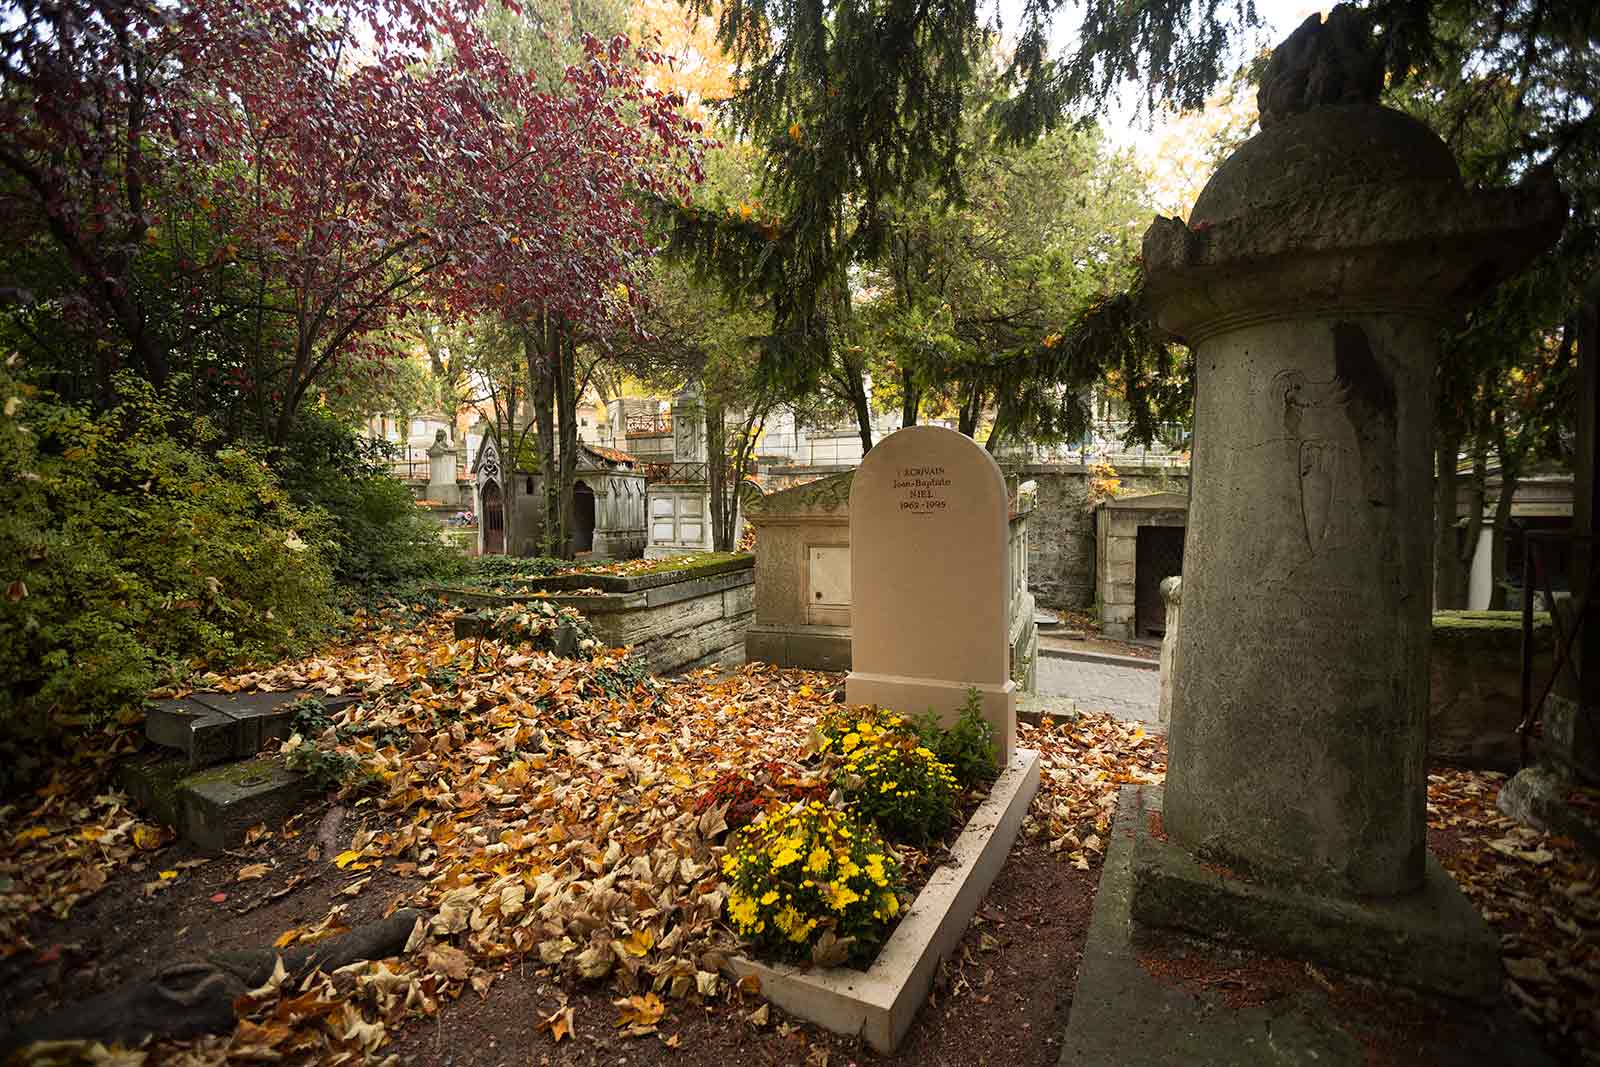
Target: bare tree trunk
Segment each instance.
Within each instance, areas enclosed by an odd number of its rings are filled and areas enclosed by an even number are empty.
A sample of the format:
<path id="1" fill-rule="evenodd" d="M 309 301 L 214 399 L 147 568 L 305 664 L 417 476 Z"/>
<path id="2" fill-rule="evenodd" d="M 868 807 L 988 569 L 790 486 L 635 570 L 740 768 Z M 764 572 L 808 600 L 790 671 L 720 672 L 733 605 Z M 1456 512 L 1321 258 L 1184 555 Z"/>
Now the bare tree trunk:
<path id="1" fill-rule="evenodd" d="M 555 338 L 557 362 L 556 395 L 557 430 L 559 443 L 558 458 L 560 533 L 557 556 L 564 559 L 573 559 L 575 546 L 575 485 L 578 456 L 577 397 L 577 364 L 576 343 L 565 323 L 559 323 Z"/>
<path id="2" fill-rule="evenodd" d="M 726 414 L 721 404 L 708 398 L 704 409 L 707 452 L 708 481 L 713 532 L 713 549 L 720 552 L 731 551 L 732 539 L 730 532 L 734 522 L 729 511 L 737 512 L 737 500 L 730 510 L 728 486 L 729 474 L 728 466 Z"/>
<path id="3" fill-rule="evenodd" d="M 553 329 L 548 314 L 541 314 L 529 333 L 525 351 L 528 363 L 530 394 L 537 440 L 538 464 L 544 503 L 540 550 L 543 555 L 556 556 L 561 526 L 560 501 L 555 455 L 554 399 L 556 370 L 551 350 Z"/>
<path id="4" fill-rule="evenodd" d="M 913 384 L 913 375 L 910 369 L 903 368 L 901 372 L 902 380 L 902 400 L 901 427 L 907 427 L 917 424 L 919 413 L 921 394 L 921 390 Z"/>

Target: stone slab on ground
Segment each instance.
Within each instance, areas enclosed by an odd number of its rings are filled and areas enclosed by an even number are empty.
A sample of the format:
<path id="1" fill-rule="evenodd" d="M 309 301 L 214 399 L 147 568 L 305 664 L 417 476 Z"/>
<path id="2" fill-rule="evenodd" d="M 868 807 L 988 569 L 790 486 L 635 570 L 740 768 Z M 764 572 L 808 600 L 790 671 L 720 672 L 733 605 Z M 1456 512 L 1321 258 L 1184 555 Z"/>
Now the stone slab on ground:
<path id="1" fill-rule="evenodd" d="M 1139 786 L 1123 787 L 1060 1055 L 1059 1067 L 1110 1067 L 1136 1063 L 1144 1067 L 1189 1067 L 1196 1064 L 1262 1065 L 1315 1064 L 1319 1067 L 1361 1067 L 1372 1062 L 1427 1063 L 1450 1067 L 1476 1067 L 1482 1063 L 1554 1067 L 1512 1009 L 1502 1000 L 1490 1009 L 1444 998 L 1429 998 L 1331 972 L 1314 972 L 1300 964 L 1145 931 L 1130 921 L 1135 839 L 1145 816 L 1138 802 Z M 1267 973 L 1280 978 L 1252 989 L 1252 978 Z"/>
<path id="2" fill-rule="evenodd" d="M 1149 786 L 1129 797 L 1135 832 L 1132 916 L 1141 924 L 1215 938 L 1461 999 L 1488 1004 L 1499 1000 L 1501 971 L 1498 939 L 1477 910 L 1430 854 L 1421 891 L 1396 896 L 1351 900 L 1265 886 L 1201 862 L 1161 833 L 1162 789 Z"/>
<path id="3" fill-rule="evenodd" d="M 1018 719 L 1036 727 L 1051 723 L 1071 722 L 1078 718 L 1078 709 L 1076 703 L 1069 698 L 1028 693 L 1019 696 L 1017 715 Z"/>
<path id="4" fill-rule="evenodd" d="M 1592 858 L 1600 859 L 1600 818 L 1595 813 L 1600 807 L 1594 802 L 1600 799 L 1600 791 L 1575 782 L 1555 766 L 1535 765 L 1523 769 L 1510 779 L 1498 795 L 1497 805 L 1501 811 L 1523 823 L 1537 829 L 1571 838 Z M 1582 806 L 1575 802 L 1582 796 L 1589 802 Z"/>
<path id="5" fill-rule="evenodd" d="M 265 759 L 241 761 L 203 770 L 185 777 L 178 785 L 179 833 L 200 848 L 218 852 L 241 843 L 250 827 L 260 822 L 276 827 L 298 812 L 317 791 L 305 777 Z"/>
<path id="6" fill-rule="evenodd" d="M 307 696 L 319 699 L 330 715 L 358 701 L 353 695 L 330 695 L 316 691 L 299 689 L 274 692 L 257 691 L 236 693 L 194 692 L 183 698 L 155 701 L 146 711 L 145 736 L 156 744 L 181 751 L 193 769 L 228 761 L 253 757 L 268 738 L 287 738 L 292 731 L 294 713 L 288 706 Z"/>
<path id="7" fill-rule="evenodd" d="M 737 956 L 729 962 L 737 976 L 757 975 L 762 995 L 785 1010 L 842 1035 L 857 1036 L 880 1053 L 892 1052 L 904 1036 L 931 989 L 941 960 L 954 950 L 1008 856 L 1024 816 L 1039 786 L 1040 760 L 1036 751 L 1017 749 L 951 849 L 950 859 L 936 870 L 867 971 L 844 968 L 802 968 L 786 965 L 769 965 Z"/>

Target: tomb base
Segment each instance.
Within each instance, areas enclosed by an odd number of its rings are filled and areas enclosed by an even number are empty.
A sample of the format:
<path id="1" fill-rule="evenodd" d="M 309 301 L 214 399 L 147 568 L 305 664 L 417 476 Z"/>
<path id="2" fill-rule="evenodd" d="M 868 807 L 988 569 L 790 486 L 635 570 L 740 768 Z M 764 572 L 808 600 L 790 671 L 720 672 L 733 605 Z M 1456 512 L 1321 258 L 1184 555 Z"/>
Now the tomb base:
<path id="1" fill-rule="evenodd" d="M 948 726 L 954 722 L 968 699 L 969 690 L 976 689 L 980 697 L 980 712 L 993 729 L 998 766 L 1007 766 L 1012 758 L 1016 728 L 1018 688 L 1014 681 L 1008 680 L 1000 684 L 987 684 L 858 672 L 851 672 L 846 682 L 846 702 L 851 705 L 877 705 L 911 718 L 930 712 L 937 714 L 942 724 Z"/>
<path id="2" fill-rule="evenodd" d="M 1422 886 L 1415 892 L 1383 897 L 1341 898 L 1256 883 L 1221 868 L 1205 864 L 1167 838 L 1161 827 L 1162 789 L 1147 787 L 1122 793 L 1122 807 L 1132 807 L 1132 918 L 1143 926 L 1185 932 L 1476 1003 L 1493 1004 L 1500 997 L 1500 950 L 1496 935 L 1436 859 L 1428 854 Z"/>
<path id="3" fill-rule="evenodd" d="M 1226 1064 L 1242 1067 L 1314 1063 L 1322 1067 L 1365 1067 L 1378 1049 L 1384 1062 L 1433 1064 L 1442 1067 L 1477 1067 L 1484 1062 L 1554 1067 L 1532 1032 L 1503 997 L 1491 1007 L 1390 986 L 1173 932 L 1152 929 L 1131 920 L 1131 899 L 1135 893 L 1134 856 L 1139 837 L 1148 837 L 1150 787 L 1123 787 L 1059 1057 L 1061 1067 L 1089 1064 L 1138 1064 L 1142 1067 L 1188 1067 L 1193 1064 Z"/>

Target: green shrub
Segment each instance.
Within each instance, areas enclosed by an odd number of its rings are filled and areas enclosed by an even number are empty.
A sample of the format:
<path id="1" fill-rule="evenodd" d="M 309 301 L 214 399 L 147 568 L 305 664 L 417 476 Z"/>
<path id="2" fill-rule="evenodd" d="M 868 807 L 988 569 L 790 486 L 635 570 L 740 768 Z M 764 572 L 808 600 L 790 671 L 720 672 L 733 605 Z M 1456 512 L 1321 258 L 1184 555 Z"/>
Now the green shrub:
<path id="1" fill-rule="evenodd" d="M 154 683 L 202 664 L 273 658 L 305 650 L 333 621 L 330 568 L 308 534 L 315 521 L 291 502 L 260 455 L 247 449 L 221 446 L 209 422 L 183 413 L 172 400 L 182 385 L 163 396 L 130 375 L 115 383 L 123 404 L 99 416 L 65 405 L 0 371 L 0 589 L 0 665 L 8 682 L 0 693 L 0 730 L 11 739 L 38 738 L 54 727 L 100 721 L 141 700 Z M 0 764 L 20 777 L 29 771 L 0 751 Z"/>
<path id="2" fill-rule="evenodd" d="M 307 538 L 326 550 L 336 582 L 359 592 L 390 589 L 410 583 L 442 580 L 461 572 L 465 558 L 441 540 L 439 524 L 414 501 L 407 486 L 390 475 L 385 463 L 388 443 L 368 439 L 320 409 L 313 408 L 300 415 L 286 445 L 272 454 L 273 466 L 294 503 L 317 516 Z"/>
<path id="3" fill-rule="evenodd" d="M 736 833 L 721 864 L 730 886 L 725 912 L 744 941 L 769 958 L 808 960 L 825 966 L 870 958 L 899 910 L 900 869 L 896 857 L 871 827 L 862 825 L 846 813 L 813 801 L 767 817 Z"/>
<path id="4" fill-rule="evenodd" d="M 992 727 L 981 713 L 981 694 L 975 689 L 969 689 L 967 699 L 954 725 L 949 730 L 942 727 L 936 714 L 929 712 L 915 718 L 913 725 L 923 744 L 952 770 L 962 789 L 969 789 L 983 782 L 992 780 L 997 774 L 996 747 L 994 743 Z"/>

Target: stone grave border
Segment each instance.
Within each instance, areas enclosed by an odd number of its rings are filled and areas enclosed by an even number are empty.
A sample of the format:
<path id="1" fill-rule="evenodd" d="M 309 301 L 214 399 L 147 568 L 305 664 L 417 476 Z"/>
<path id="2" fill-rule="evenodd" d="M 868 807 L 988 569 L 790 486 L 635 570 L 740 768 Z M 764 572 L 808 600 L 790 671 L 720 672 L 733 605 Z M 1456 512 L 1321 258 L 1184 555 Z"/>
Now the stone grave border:
<path id="1" fill-rule="evenodd" d="M 729 967 L 739 978 L 754 974 L 760 981 L 761 995 L 792 1014 L 847 1036 L 858 1036 L 879 1053 L 891 1053 L 905 1035 L 933 984 L 940 960 L 953 952 L 1008 856 L 1040 780 L 1040 756 L 1035 750 L 1018 749 L 951 849 L 951 860 L 936 870 L 866 972 L 841 967 L 803 969 L 790 965 L 769 965 L 740 956 L 731 957 Z"/>
<path id="2" fill-rule="evenodd" d="M 744 635 L 754 618 L 754 555 L 738 555 L 634 577 L 599 575 L 572 575 L 540 582 L 540 593 L 505 594 L 443 586 L 428 587 L 427 592 L 448 603 L 472 610 L 541 601 L 576 609 L 588 620 L 598 638 L 610 647 L 631 647 L 644 658 L 652 673 L 665 675 L 716 665 L 735 665 L 744 661 Z M 469 615 L 455 620 L 457 638 L 478 636 L 482 623 Z M 573 590 L 600 589 L 598 594 L 576 595 Z"/>

